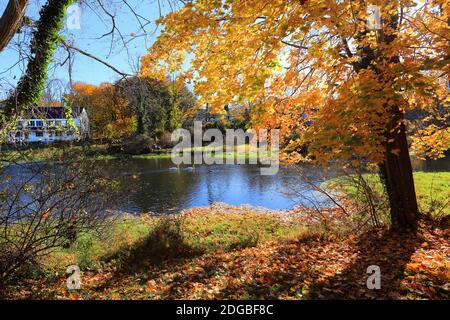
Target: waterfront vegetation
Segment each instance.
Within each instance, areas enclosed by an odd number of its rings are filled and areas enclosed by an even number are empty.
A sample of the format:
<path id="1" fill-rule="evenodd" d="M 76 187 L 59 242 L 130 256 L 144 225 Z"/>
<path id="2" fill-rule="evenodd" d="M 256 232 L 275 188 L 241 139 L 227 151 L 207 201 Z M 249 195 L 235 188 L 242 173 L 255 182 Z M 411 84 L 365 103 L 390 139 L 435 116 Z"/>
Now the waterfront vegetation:
<path id="1" fill-rule="evenodd" d="M 64 154 L 71 152 L 72 154 L 99 160 L 108 160 L 132 158 L 149 159 L 159 159 L 170 158 L 171 154 L 170 149 L 163 149 L 156 152 L 139 155 L 133 155 L 111 150 L 109 145 L 105 144 L 94 144 L 87 147 L 76 145 L 62 147 L 56 146 L 37 146 L 29 148 L 6 149 L 0 152 L 0 159 L 5 163 L 15 162 L 16 163 L 23 163 L 37 161 L 57 160 Z"/>
<path id="2" fill-rule="evenodd" d="M 0 293 L 5 298 L 72 299 L 289 299 L 362 298 L 427 299 L 448 298 L 449 226 L 450 172 L 414 172 L 414 178 L 419 206 L 423 215 L 418 230 L 395 235 L 389 228 L 389 220 L 377 228 L 357 223 L 367 218 L 367 212 L 348 211 L 344 216 L 338 208 L 317 210 L 302 208 L 264 212 L 257 208 L 214 205 L 210 207 L 188 209 L 176 215 L 162 215 L 148 214 L 132 215 L 119 212 L 106 220 L 102 229 L 80 232 L 69 246 L 55 247 L 23 266 L 7 281 Z M 97 144 L 89 147 L 64 145 L 2 151 L 2 159 L 15 158 L 24 161 L 62 161 L 69 154 L 82 159 L 85 154 L 91 159 L 162 159 L 171 157 L 171 149 L 140 155 L 129 155 L 111 152 L 110 146 Z M 355 174 L 330 179 L 324 184 L 329 190 L 338 191 L 337 195 L 352 202 L 363 203 Z M 385 284 L 380 291 L 365 290 L 357 285 L 364 276 L 366 266 L 371 264 L 383 265 Z M 70 265 L 78 265 L 81 270 L 83 290 L 78 291 L 67 290 L 65 269 Z M 367 184 L 374 199 L 386 199 L 378 175 L 365 173 L 359 176 Z M 249 157 L 248 146 L 239 146 L 234 153 L 223 153 L 227 156 Z M 215 151 L 204 147 L 187 150 L 191 152 Z M 396 261 L 394 266 L 387 261 Z"/>
<path id="3" fill-rule="evenodd" d="M 128 154 L 120 150 L 120 146 L 113 148 L 108 144 L 91 144 L 87 146 L 77 145 L 69 145 L 63 144 L 55 146 L 51 145 L 35 145 L 31 144 L 20 147 L 8 148 L 0 151 L 0 160 L 5 163 L 15 162 L 18 163 L 23 163 L 35 161 L 44 161 L 57 159 L 68 152 L 85 156 L 92 159 L 103 160 L 108 160 L 132 158 L 139 159 L 167 159 L 171 157 L 172 149 L 165 148 L 151 152 L 136 155 Z M 235 146 L 234 152 L 223 149 L 221 155 L 224 160 L 229 159 L 257 159 L 260 148 L 250 149 L 247 145 Z M 200 147 L 184 148 L 184 152 L 210 152 L 213 158 L 219 156 L 220 148 Z M 271 156 L 270 149 L 268 155 Z"/>

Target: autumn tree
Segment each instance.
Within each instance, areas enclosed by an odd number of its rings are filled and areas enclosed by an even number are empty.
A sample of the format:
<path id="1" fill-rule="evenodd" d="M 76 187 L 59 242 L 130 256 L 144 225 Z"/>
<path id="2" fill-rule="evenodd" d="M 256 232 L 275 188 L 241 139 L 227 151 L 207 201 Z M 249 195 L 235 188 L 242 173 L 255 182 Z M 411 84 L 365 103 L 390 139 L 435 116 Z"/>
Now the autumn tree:
<path id="1" fill-rule="evenodd" d="M 103 83 L 98 86 L 79 82 L 73 85 L 72 92 L 68 97 L 70 103 L 77 106 L 86 108 L 89 115 L 91 126 L 91 130 L 95 138 L 101 138 L 116 139 L 121 137 L 130 135 L 134 132 L 135 120 L 133 113 L 129 110 L 127 101 L 124 96 L 113 84 Z"/>
<path id="2" fill-rule="evenodd" d="M 107 219 L 104 210 L 114 196 L 115 185 L 102 176 L 94 162 L 77 153 L 67 153 L 64 147 L 62 155 L 56 150 L 54 157 L 50 157 L 46 165 L 35 165 L 31 163 L 23 168 L 29 177 L 12 177 L 9 171 L 14 163 L 30 162 L 28 156 L 20 149 L 6 158 L 0 166 L 0 175 L 2 190 L 0 197 L 0 282 L 11 276 L 21 266 L 33 263 L 53 248 L 70 245 L 80 232 L 92 231 L 101 225 Z M 43 1 L 9 0 L 5 9 L 0 18 L 0 55 L 5 55 L 3 51 L 6 47 L 17 49 L 17 60 L 9 58 L 9 72 L 18 66 L 24 65 L 24 70 L 18 68 L 21 72 L 17 80 L 2 78 L 1 88 L 7 82 L 9 87 L 15 86 L 14 90 L 4 91 L 8 98 L 0 104 L 0 142 L 4 142 L 11 128 L 16 125 L 17 117 L 22 115 L 32 106 L 42 101 L 42 94 L 45 88 L 50 67 L 60 67 L 69 64 L 69 83 L 72 84 L 71 65 L 74 51 L 97 61 L 123 77 L 130 76 L 104 60 L 76 47 L 72 39 L 67 39 L 67 33 L 63 29 L 67 9 L 75 0 L 47 0 Z M 105 15 L 110 21 L 110 25 L 106 24 L 108 32 L 104 34 L 99 29 L 99 38 L 111 37 L 111 50 L 118 34 L 124 47 L 132 41 L 124 38 L 116 23 L 116 15 L 111 13 L 102 1 L 84 1 L 98 16 Z M 136 18 L 139 30 L 145 35 L 146 18 L 139 14 L 124 0 L 123 2 Z M 39 12 L 37 20 L 33 20 L 25 15 L 28 3 L 32 3 Z M 54 54 L 58 46 L 64 48 L 68 56 L 59 61 L 60 56 Z M 15 36 L 19 31 L 27 36 Z M 45 99 L 46 104 L 54 101 Z"/>
<path id="3" fill-rule="evenodd" d="M 2 138 L 17 116 L 24 112 L 32 105 L 38 103 L 46 84 L 48 70 L 49 66 L 58 68 L 69 64 L 69 83 L 72 84 L 72 65 L 74 53 L 81 54 L 102 64 L 115 72 L 123 78 L 131 75 L 119 69 L 100 57 L 94 55 L 76 46 L 72 35 L 67 35 L 67 30 L 63 30 L 67 9 L 70 5 L 74 4 L 75 0 L 44 0 L 42 6 L 40 0 L 32 4 L 39 9 L 39 18 L 35 20 L 26 15 L 26 10 L 30 0 L 8 0 L 6 7 L 0 17 L 0 54 L 6 47 L 14 45 L 18 48 L 18 58 L 16 62 L 12 61 L 9 70 L 25 62 L 26 68 L 21 75 L 14 90 L 7 93 L 8 99 L 2 103 L 0 110 L 0 134 Z M 100 19 L 106 18 L 105 22 L 110 21 L 105 25 L 109 32 L 103 33 L 99 29 L 99 39 L 110 38 L 111 42 L 110 51 L 117 44 L 127 47 L 133 39 L 125 39 L 116 22 L 117 16 L 111 12 L 113 8 L 104 5 L 103 1 L 93 0 L 78 2 L 78 5 L 87 5 Z M 118 6 L 123 5 L 134 17 L 142 36 L 148 36 L 145 27 L 151 22 L 141 14 L 139 14 L 124 0 L 113 4 Z M 60 54 L 55 55 L 55 50 L 59 47 L 63 48 L 69 56 L 61 58 Z M 15 37 L 16 32 L 28 35 L 23 37 Z M 117 37 L 122 41 L 116 41 Z"/>
<path id="4" fill-rule="evenodd" d="M 174 130 L 182 127 L 189 115 L 188 114 L 196 105 L 196 100 L 192 92 L 188 89 L 184 83 L 181 83 L 175 79 L 167 82 L 169 96 L 169 103 L 167 115 L 168 119 L 166 130 L 171 132 Z"/>
<path id="5" fill-rule="evenodd" d="M 149 78 L 132 77 L 122 80 L 116 84 L 123 93 L 127 100 L 129 108 L 132 110 L 136 117 L 137 124 L 136 133 L 139 134 L 146 134 L 150 132 L 162 132 L 165 125 L 164 106 L 168 104 L 168 95 L 167 90 L 163 82 Z"/>
<path id="6" fill-rule="evenodd" d="M 208 103 L 217 109 L 230 102 L 255 104 L 255 124 L 281 129 L 282 137 L 294 152 L 307 142 L 311 154 L 319 163 L 331 159 L 342 159 L 356 165 L 362 160 L 377 164 L 389 195 L 392 225 L 399 228 L 415 227 L 418 211 L 404 121 L 405 111 L 415 109 L 427 110 L 439 103 L 448 109 L 449 97 L 445 85 L 450 70 L 449 55 L 449 4 L 447 0 L 431 0 L 419 3 L 409 0 L 387 1 L 286 0 L 278 1 L 259 0 L 233 1 L 198 0 L 188 2 L 179 10 L 167 15 L 159 21 L 163 28 L 161 35 L 142 61 L 142 75 L 158 75 L 162 77 L 169 72 L 179 72 L 195 83 L 195 94 L 200 97 L 202 103 Z M 301 157 L 292 151 L 290 158 Z"/>

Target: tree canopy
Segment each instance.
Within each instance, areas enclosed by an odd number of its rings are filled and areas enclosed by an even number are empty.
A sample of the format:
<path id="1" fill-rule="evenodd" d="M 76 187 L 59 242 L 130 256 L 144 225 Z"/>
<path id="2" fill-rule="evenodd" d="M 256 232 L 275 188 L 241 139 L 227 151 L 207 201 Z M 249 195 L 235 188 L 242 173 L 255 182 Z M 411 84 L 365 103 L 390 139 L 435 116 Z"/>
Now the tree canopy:
<path id="1" fill-rule="evenodd" d="M 439 0 L 419 4 L 412 1 L 337 1 L 333 0 L 309 1 L 230 1 L 211 1 L 191 1 L 183 8 L 162 18 L 159 23 L 164 27 L 161 36 L 142 61 L 142 74 L 146 75 L 158 72 L 163 77 L 168 70 L 183 71 L 186 78 L 194 80 L 196 95 L 217 108 L 231 101 L 251 101 L 265 111 L 258 114 L 259 123 L 279 128 L 288 136 L 292 130 L 298 130 L 300 139 L 291 143 L 300 144 L 306 141 L 311 143 L 311 151 L 324 160 L 323 147 L 335 150 L 328 156 L 349 158 L 355 153 L 379 162 L 383 159 L 385 138 L 383 132 L 392 115 L 385 111 L 395 104 L 403 111 L 418 108 L 430 110 L 436 108 L 436 101 L 450 101 L 445 85 L 449 70 L 449 37 L 448 14 L 450 9 L 447 1 Z M 446 135 L 435 127 L 428 128 L 428 144 L 439 156 L 449 145 L 448 127 Z M 371 29 L 370 4 L 380 6 L 381 27 Z M 311 120 L 313 125 L 305 127 L 303 122 Z M 191 65 L 186 71 L 186 61 Z"/>
<path id="2" fill-rule="evenodd" d="M 98 86 L 82 83 L 74 83 L 73 92 L 68 96 L 70 103 L 87 108 L 90 115 L 92 130 L 94 137 L 114 139 L 129 136 L 135 133 L 146 134 L 156 137 L 167 131 L 171 131 L 182 126 L 185 112 L 195 106 L 195 99 L 191 92 L 184 86 L 180 87 L 169 81 L 161 81 L 150 78 L 131 77 L 112 83 L 104 83 Z"/>
<path id="3" fill-rule="evenodd" d="M 161 76 L 170 72 L 182 72 L 185 78 L 194 82 L 196 96 L 216 108 L 233 101 L 254 103 L 256 107 L 256 125 L 280 129 L 291 160 L 297 160 L 302 157 L 297 151 L 308 143 L 310 156 L 320 162 L 338 158 L 357 166 L 362 159 L 377 164 L 390 201 L 393 226 L 415 226 L 418 210 L 407 140 L 404 113 L 409 110 L 420 109 L 439 117 L 434 110 L 439 106 L 447 111 L 450 100 L 446 86 L 450 69 L 449 5 L 447 0 L 416 2 L 410 0 L 346 1 L 327 0 L 233 1 L 198 0 L 189 2 L 181 9 L 167 15 L 159 21 L 164 29 L 147 56 L 142 57 L 142 75 L 157 74 Z M 427 137 L 423 149 L 435 156 L 441 156 L 450 145 L 448 122 L 440 121 L 445 124 L 441 128 L 434 123 L 421 130 L 421 136 Z"/>

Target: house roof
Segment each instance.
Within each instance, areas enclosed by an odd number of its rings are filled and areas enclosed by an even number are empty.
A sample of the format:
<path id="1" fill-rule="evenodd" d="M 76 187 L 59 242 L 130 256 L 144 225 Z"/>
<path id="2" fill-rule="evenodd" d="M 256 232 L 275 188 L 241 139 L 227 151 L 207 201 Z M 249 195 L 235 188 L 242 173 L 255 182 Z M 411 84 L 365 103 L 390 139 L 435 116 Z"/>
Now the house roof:
<path id="1" fill-rule="evenodd" d="M 63 119 L 67 117 L 67 108 L 65 107 L 42 106 L 33 106 L 28 113 L 28 116 L 30 116 L 34 118 L 51 119 Z M 83 109 L 84 108 L 78 107 L 71 107 L 72 112 L 71 115 L 73 117 L 77 117 L 82 113 Z"/>

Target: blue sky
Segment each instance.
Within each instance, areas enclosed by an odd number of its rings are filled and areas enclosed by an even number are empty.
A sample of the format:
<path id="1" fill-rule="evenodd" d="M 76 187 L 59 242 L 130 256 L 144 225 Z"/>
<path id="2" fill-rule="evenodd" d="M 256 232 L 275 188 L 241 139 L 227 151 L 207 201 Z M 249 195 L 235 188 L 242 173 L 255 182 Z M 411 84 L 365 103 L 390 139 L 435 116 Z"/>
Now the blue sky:
<path id="1" fill-rule="evenodd" d="M 155 40 L 159 31 L 154 21 L 160 17 L 160 11 L 157 0 L 128 0 L 127 3 L 140 15 L 151 22 L 145 28 L 147 35 L 140 29 L 140 25 L 133 13 L 122 0 L 103 0 L 106 9 L 116 16 L 116 26 L 121 32 L 125 40 L 129 44 L 125 48 L 117 33 L 113 43 L 110 36 L 100 37 L 111 30 L 111 21 L 108 16 L 98 5 L 96 0 L 86 0 L 90 7 L 82 3 L 79 7 L 81 13 L 80 20 L 80 29 L 66 29 L 70 22 L 66 21 L 64 34 L 68 40 L 73 40 L 75 46 L 96 56 L 106 61 L 120 70 L 131 74 L 136 67 L 140 56 L 146 53 L 148 49 Z M 110 69 L 96 61 L 79 53 L 75 53 L 73 68 L 73 82 L 80 81 L 95 84 L 117 80 L 120 76 Z M 13 87 L 22 73 L 25 63 L 20 63 L 9 70 L 8 69 L 18 61 L 19 55 L 12 45 L 0 53 L 0 83 L 4 83 L 0 86 L 1 95 L 5 95 L 6 90 Z M 68 65 L 62 66 L 55 62 L 50 70 L 49 78 L 57 78 L 68 82 Z M 26 15 L 34 19 L 38 19 L 39 8 L 44 4 L 46 0 L 30 0 Z M 56 62 L 61 62 L 68 55 L 61 49 L 56 51 Z M 165 0 L 161 0 L 162 15 L 169 12 L 170 8 Z M 0 12 L 3 12 L 8 0 L 0 0 Z M 24 35 L 15 36 L 16 41 Z M 141 19 L 142 24 L 147 20 Z"/>

